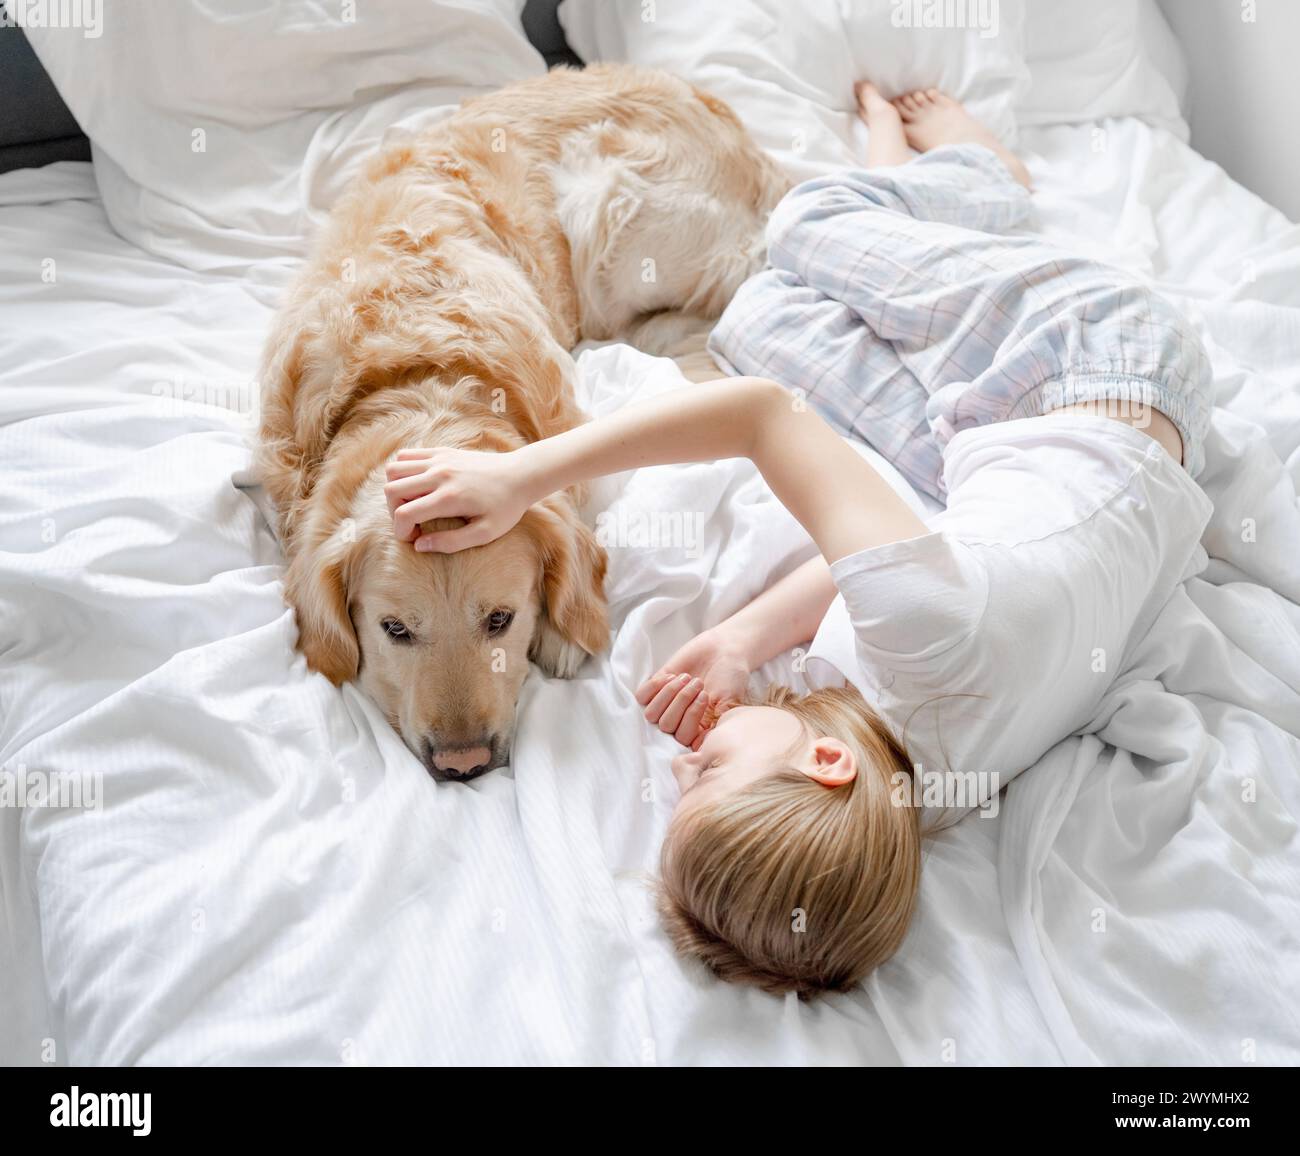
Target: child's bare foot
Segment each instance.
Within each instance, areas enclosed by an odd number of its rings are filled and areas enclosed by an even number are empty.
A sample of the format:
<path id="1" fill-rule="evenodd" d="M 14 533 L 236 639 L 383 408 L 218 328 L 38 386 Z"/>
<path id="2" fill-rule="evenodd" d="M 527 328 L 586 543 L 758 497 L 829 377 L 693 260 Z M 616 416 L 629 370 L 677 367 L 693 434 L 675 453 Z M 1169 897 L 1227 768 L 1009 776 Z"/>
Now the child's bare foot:
<path id="1" fill-rule="evenodd" d="M 875 167 L 905 164 L 911 157 L 900 111 L 880 93 L 873 84 L 865 80 L 855 83 L 854 92 L 860 116 L 870 129 L 866 167 Z"/>
<path id="2" fill-rule="evenodd" d="M 904 94 L 892 102 L 900 115 L 907 141 L 917 152 L 925 152 L 944 144 L 977 143 L 989 147 L 1001 158 L 1017 181 L 1027 188 L 1032 187 L 1029 173 L 1018 157 L 1001 143 L 991 131 L 967 111 L 964 105 L 933 87 Z"/>
<path id="3" fill-rule="evenodd" d="M 879 115 L 889 118 L 890 112 L 899 113 L 893 104 L 883 96 L 874 84 L 865 79 L 856 82 L 854 86 L 854 94 L 861 117 L 869 125 L 874 115 Z"/>

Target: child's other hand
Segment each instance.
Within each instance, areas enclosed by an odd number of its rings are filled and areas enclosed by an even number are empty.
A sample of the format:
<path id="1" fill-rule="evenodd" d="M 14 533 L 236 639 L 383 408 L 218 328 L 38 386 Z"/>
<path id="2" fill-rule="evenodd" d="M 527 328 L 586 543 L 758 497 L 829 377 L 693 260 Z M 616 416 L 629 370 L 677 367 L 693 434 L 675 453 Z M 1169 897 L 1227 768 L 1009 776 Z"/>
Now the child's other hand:
<path id="1" fill-rule="evenodd" d="M 721 631 L 714 629 L 698 635 L 675 653 L 661 669 L 641 684 L 636 693 L 637 702 L 645 707 L 645 718 L 665 733 L 673 735 L 682 745 L 696 749 L 721 712 L 744 699 L 748 689 L 750 665 L 743 648 Z"/>
<path id="2" fill-rule="evenodd" d="M 493 541 L 514 527 L 532 502 L 524 474 L 512 453 L 495 453 L 448 448 L 429 449 L 402 449 L 386 469 L 385 496 L 398 539 L 413 543 L 420 552 L 453 552 Z M 421 534 L 420 523 L 438 518 L 465 518 L 464 527 Z"/>

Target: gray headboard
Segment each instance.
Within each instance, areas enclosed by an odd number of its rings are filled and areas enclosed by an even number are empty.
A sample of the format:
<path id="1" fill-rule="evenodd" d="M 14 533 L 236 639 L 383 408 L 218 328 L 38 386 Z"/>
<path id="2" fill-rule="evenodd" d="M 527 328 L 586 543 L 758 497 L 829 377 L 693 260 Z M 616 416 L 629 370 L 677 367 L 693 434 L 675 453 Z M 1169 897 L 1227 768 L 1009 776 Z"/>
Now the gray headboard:
<path id="1" fill-rule="evenodd" d="M 33 53 L 20 27 L 0 25 L 0 110 L 0 172 L 27 167 L 36 167 L 62 160 L 91 160 L 89 143 Z M 568 47 L 556 13 L 560 0 L 527 0 L 523 13 L 523 26 L 530 40 L 552 66 L 561 63 L 582 64 Z"/>

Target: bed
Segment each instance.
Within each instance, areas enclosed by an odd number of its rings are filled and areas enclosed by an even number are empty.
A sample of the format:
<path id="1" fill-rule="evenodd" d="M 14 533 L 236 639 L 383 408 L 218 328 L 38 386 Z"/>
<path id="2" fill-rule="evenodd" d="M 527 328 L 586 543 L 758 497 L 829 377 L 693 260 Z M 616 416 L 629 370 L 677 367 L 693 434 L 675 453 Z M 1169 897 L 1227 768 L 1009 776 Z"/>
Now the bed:
<path id="1" fill-rule="evenodd" d="M 1010 78 L 1019 144 L 1036 178 L 1039 228 L 1142 273 L 1188 311 L 1210 349 L 1220 390 L 1203 482 L 1217 509 L 1204 539 L 1210 564 L 1181 590 L 1134 653 L 1099 733 L 1067 739 L 1005 789 L 995 817 L 972 817 L 928 842 L 918 918 L 902 952 L 857 991 L 808 1003 L 724 985 L 675 958 L 655 919 L 649 884 L 674 796 L 667 764 L 674 742 L 642 724 L 630 690 L 676 647 L 809 556 L 813 547 L 748 466 L 734 462 L 639 471 L 597 485 L 588 512 L 609 526 L 612 647 L 569 682 L 530 675 L 521 700 L 513 766 L 466 785 L 433 783 L 367 699 L 306 669 L 281 592 L 281 557 L 250 464 L 257 356 L 276 300 L 315 218 L 353 162 L 391 123 L 423 124 L 466 91 L 546 67 L 520 30 L 514 0 L 480 0 L 475 35 L 461 42 L 470 78 L 433 76 L 417 101 L 388 86 L 361 115 L 322 106 L 306 153 L 234 155 L 222 179 L 248 173 L 238 216 L 198 220 L 183 188 L 162 190 L 94 106 L 96 80 L 70 78 L 82 45 L 33 32 L 33 44 L 95 145 L 95 165 L 70 160 L 0 175 L 0 616 L 0 789 L 67 776 L 98 792 L 92 806 L 0 806 L 0 1062 L 11 1064 L 1297 1064 L 1300 1047 L 1300 230 L 1187 146 L 1168 41 L 1122 66 L 1155 106 L 1122 113 L 1115 84 L 1099 83 L 1097 100 L 1058 114 L 1033 78 Z M 675 363 L 611 343 L 579 351 L 581 400 L 593 414 L 683 383 Z M 861 143 L 845 108 L 808 115 L 831 145 L 770 143 L 797 176 L 852 160 Z M 579 55 L 642 59 L 632 26 L 603 25 L 593 3 L 569 0 L 559 15 Z M 717 86 L 761 137 L 772 127 L 716 61 L 674 60 Z M 447 28 L 405 24 L 407 39 L 442 43 Z M 773 9 L 746 0 L 731 17 L 753 24 Z M 799 683 L 799 655 L 762 673 Z M 149 48 L 116 44 L 127 68 Z M 1032 60 L 1032 30 L 1011 46 Z"/>

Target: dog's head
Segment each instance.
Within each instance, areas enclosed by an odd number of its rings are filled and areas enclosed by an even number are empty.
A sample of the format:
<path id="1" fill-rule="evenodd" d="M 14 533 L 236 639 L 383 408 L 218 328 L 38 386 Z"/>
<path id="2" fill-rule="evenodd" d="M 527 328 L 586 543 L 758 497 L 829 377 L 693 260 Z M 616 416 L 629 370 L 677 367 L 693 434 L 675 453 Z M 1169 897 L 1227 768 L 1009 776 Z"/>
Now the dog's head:
<path id="1" fill-rule="evenodd" d="M 446 555 L 421 553 L 395 538 L 382 493 L 382 476 L 371 476 L 343 518 L 321 505 L 310 508 L 285 579 L 286 598 L 297 612 L 300 646 L 310 666 L 339 684 L 354 679 L 381 709 L 434 778 L 466 780 L 509 762 L 516 702 L 531 659 L 550 675 L 570 678 L 586 657 L 607 645 L 608 625 L 602 585 L 607 561 L 591 530 L 581 522 L 569 496 L 560 493 L 531 508 L 516 528 L 488 545 Z M 446 528 L 442 521 L 425 529 Z"/>

